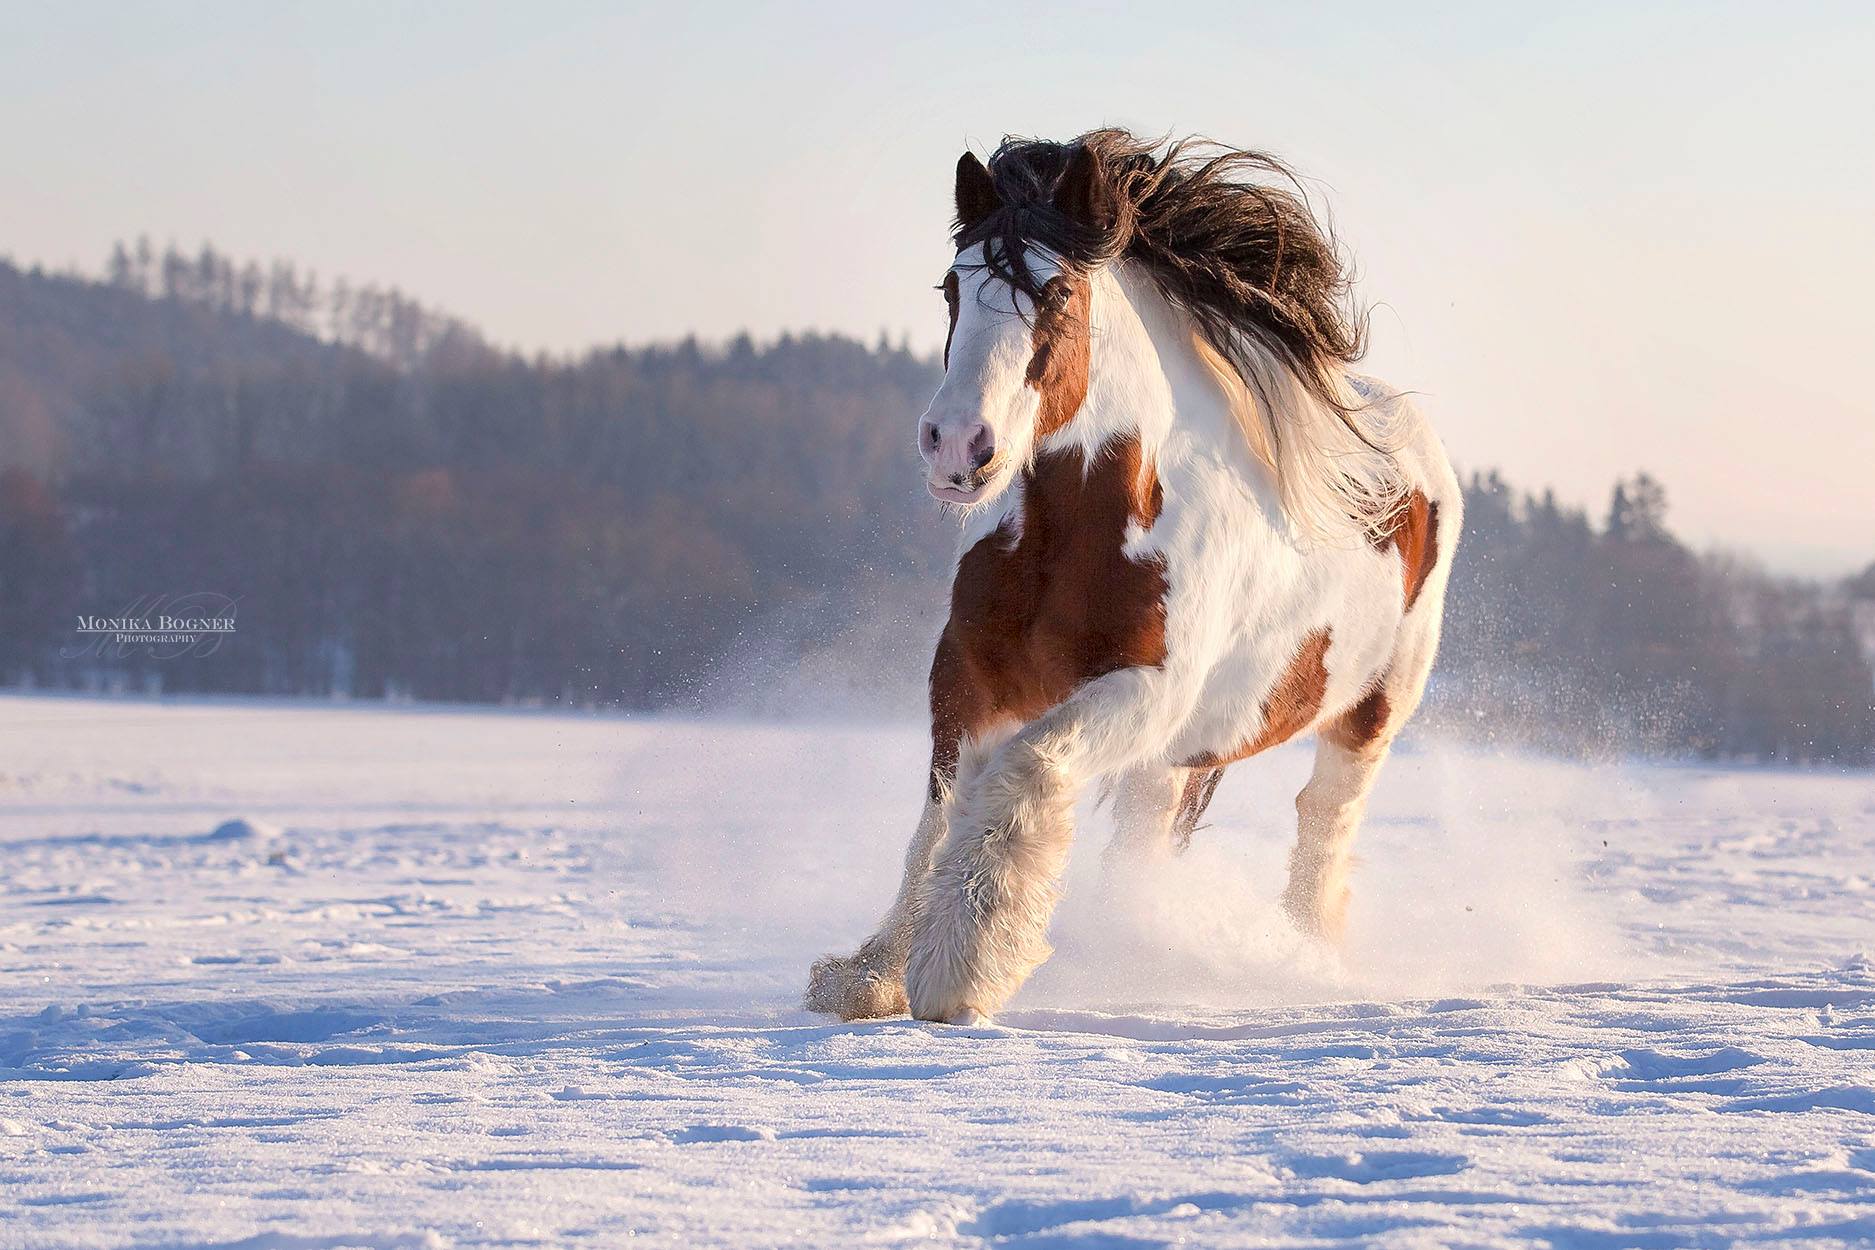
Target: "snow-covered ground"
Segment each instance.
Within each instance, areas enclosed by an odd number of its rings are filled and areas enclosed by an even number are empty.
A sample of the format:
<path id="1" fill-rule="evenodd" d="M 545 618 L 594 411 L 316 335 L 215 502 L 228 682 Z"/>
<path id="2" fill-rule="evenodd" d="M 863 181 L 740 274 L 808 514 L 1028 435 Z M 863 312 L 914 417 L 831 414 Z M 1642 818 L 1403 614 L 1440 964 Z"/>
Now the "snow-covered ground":
<path id="1" fill-rule="evenodd" d="M 1875 781 L 1868 776 L 1572 764 L 1490 756 L 1422 742 L 1389 765 L 1365 835 L 1350 945 L 1339 963 L 1297 942 L 1274 907 L 1304 749 L 1234 769 L 1191 853 L 1146 879 L 1101 882 L 1104 814 L 1089 814 L 1056 933 L 1057 955 L 994 1028 L 829 1023 L 794 1006 L 813 955 L 851 947 L 885 904 L 919 799 L 924 741 L 916 729 L 742 725 L 488 713 L 11 698 L 0 713 L 0 1246 L 721 1245 L 900 1243 L 1017 1246 L 1285 1245 L 1670 1247 L 1755 1241 L 1866 1245 L 1875 1227 Z"/>

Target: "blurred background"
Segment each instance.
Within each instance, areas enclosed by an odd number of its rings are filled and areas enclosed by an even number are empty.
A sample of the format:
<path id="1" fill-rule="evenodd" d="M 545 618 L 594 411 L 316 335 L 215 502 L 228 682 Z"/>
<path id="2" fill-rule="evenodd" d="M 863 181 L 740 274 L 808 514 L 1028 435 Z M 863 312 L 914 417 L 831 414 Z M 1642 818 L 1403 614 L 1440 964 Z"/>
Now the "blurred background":
<path id="1" fill-rule="evenodd" d="M 0 682 L 19 688 L 840 716 L 918 714 L 928 645 L 941 623 L 955 527 L 924 494 L 911 433 L 937 380 L 951 167 L 966 146 L 986 154 L 1005 132 L 1065 138 L 1103 123 L 1271 149 L 1292 161 L 1357 262 L 1374 326 L 1369 370 L 1421 395 L 1468 482 L 1468 519 L 1426 722 L 1472 738 L 1563 751 L 1855 764 L 1875 763 L 1875 402 L 1864 379 L 1875 179 L 1866 136 L 1875 22 L 1861 6 L 1458 6 L 1409 16 L 1394 6 L 1187 5 L 1143 19 L 1119 6 L 947 6 L 913 14 L 869 6 L 377 5 L 147 7 L 0 5 L 10 120 L 0 144 Z M 77 622 L 193 597 L 232 600 L 238 628 L 195 655 L 97 642 Z"/>

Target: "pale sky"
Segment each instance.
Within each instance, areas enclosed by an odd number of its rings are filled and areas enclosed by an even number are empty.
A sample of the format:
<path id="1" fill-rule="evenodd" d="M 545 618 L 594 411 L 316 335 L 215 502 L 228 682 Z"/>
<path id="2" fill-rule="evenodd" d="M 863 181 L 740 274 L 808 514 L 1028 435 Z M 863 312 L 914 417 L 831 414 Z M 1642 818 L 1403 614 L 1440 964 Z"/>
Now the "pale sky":
<path id="1" fill-rule="evenodd" d="M 1361 294 L 1377 308 L 1370 371 L 1420 392 L 1460 466 L 1501 465 L 1514 481 L 1601 509 L 1613 477 L 1645 466 L 1668 484 L 1675 528 L 1695 543 L 1752 552 L 1776 568 L 1833 575 L 1875 561 L 1875 391 L 1868 383 L 1875 190 L 1875 9 L 1859 4 L 1454 5 L 1412 13 L 1410 4 L 699 4 L 0 4 L 0 256 L 98 270 L 116 238 L 213 244 L 240 258 L 292 257 L 328 276 L 392 284 L 512 345 L 553 349 L 818 328 L 940 343 L 951 168 L 966 144 L 984 153 L 1006 132 L 1062 138 L 1105 123 L 1273 149 L 1307 172 L 1361 266 Z"/>

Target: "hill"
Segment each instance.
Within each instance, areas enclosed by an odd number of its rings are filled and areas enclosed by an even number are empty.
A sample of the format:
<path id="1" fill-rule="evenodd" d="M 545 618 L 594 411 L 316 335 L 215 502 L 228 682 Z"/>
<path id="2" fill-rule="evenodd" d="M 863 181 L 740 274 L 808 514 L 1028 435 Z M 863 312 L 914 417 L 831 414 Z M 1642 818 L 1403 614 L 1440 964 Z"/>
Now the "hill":
<path id="1" fill-rule="evenodd" d="M 652 707 L 727 705 L 794 712 L 824 709 L 830 685 L 871 706 L 915 710 L 953 533 L 923 494 L 908 432 L 940 376 L 937 364 L 898 347 L 822 335 L 595 350 L 573 358 L 527 357 L 490 345 L 471 327 L 382 288 L 322 284 L 288 264 L 237 265 L 207 248 L 195 256 L 119 247 L 102 281 L 0 265 L 0 678 L 22 685 Z M 1470 735 L 1573 751 L 1611 750 L 1753 759 L 1868 761 L 1875 753 L 1875 680 L 1857 633 L 1875 575 L 1834 587 L 1775 577 L 1738 558 L 1693 553 L 1670 532 L 1664 488 L 1645 472 L 1616 484 L 1602 518 L 1517 489 L 1487 471 L 1469 481 L 1467 526 L 1428 714 Z M 74 618 L 226 602 L 239 624 L 204 654 L 176 657 L 74 635 Z"/>

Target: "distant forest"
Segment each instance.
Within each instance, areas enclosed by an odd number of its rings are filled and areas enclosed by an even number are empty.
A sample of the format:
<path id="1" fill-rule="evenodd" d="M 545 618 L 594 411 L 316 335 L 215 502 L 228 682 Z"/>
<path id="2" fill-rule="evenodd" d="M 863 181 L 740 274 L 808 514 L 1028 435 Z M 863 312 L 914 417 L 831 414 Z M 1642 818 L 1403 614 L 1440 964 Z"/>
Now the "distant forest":
<path id="1" fill-rule="evenodd" d="M 528 357 L 490 345 L 472 328 L 385 289 L 322 284 L 288 264 L 238 265 L 208 248 L 193 255 L 119 246 L 102 280 L 0 265 L 0 682 L 20 686 L 671 708 L 709 703 L 732 673 L 843 667 L 849 689 L 914 706 L 925 644 L 936 633 L 954 530 L 924 495 L 908 432 L 938 381 L 938 365 L 899 346 L 814 335 Z M 1694 553 L 1670 533 L 1664 488 L 1645 473 L 1616 484 L 1606 511 L 1594 517 L 1478 472 L 1467 481 L 1467 521 L 1428 718 L 1474 738 L 1563 750 L 1773 761 L 1875 763 L 1875 570 L 1834 585 L 1774 576 L 1739 558 Z M 239 626 L 211 655 L 175 658 L 75 645 L 78 615 L 120 615 L 155 595 L 230 597 Z M 815 710 L 806 689 L 790 708 Z"/>

